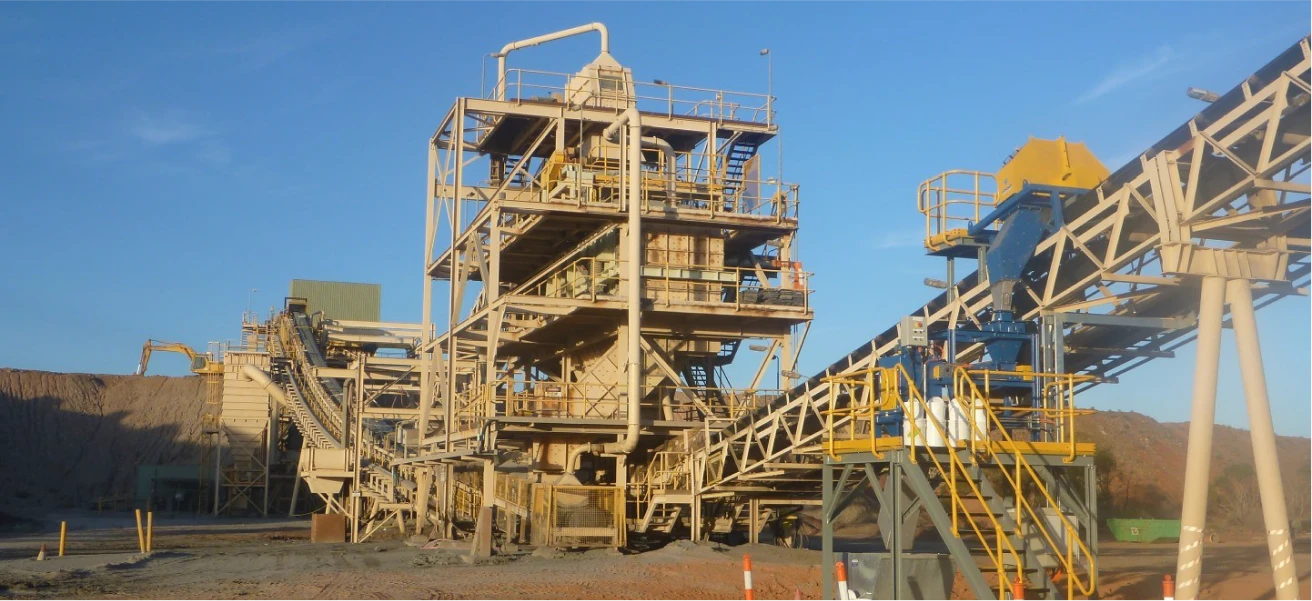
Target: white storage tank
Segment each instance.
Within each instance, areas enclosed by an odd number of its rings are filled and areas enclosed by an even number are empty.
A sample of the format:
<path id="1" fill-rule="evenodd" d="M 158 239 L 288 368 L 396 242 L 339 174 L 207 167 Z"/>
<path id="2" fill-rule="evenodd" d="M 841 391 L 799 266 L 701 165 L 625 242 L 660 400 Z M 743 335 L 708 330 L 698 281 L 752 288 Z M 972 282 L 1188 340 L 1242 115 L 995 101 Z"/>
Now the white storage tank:
<path id="1" fill-rule="evenodd" d="M 971 414 L 967 399 L 954 399 L 949 403 L 948 412 L 950 445 L 955 446 L 962 446 L 969 443 L 971 432 Z"/>
<path id="2" fill-rule="evenodd" d="M 909 446 L 923 444 L 925 423 L 923 409 L 919 403 L 913 402 L 909 403 L 912 413 L 908 415 L 904 413 L 902 428 L 902 432 L 903 444 Z"/>
<path id="3" fill-rule="evenodd" d="M 926 417 L 925 434 L 928 446 L 933 447 L 945 447 L 947 442 L 944 437 L 949 435 L 948 428 L 948 402 L 940 396 L 934 396 L 929 399 L 928 404 L 930 414 Z"/>

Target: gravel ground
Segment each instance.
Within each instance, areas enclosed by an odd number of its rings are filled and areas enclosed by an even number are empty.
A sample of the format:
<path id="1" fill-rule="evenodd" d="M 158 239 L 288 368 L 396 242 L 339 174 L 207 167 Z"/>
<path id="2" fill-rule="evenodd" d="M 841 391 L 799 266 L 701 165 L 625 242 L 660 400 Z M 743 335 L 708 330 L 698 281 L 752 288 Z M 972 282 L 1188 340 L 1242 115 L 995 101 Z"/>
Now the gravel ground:
<path id="1" fill-rule="evenodd" d="M 742 599 L 742 554 L 751 554 L 757 599 L 820 598 L 820 552 L 763 545 L 726 546 L 677 541 L 657 550 L 633 555 L 609 550 L 534 554 L 532 549 L 471 564 L 459 550 L 423 550 L 394 537 L 360 544 L 309 545 L 307 520 L 159 519 L 151 556 L 136 554 L 136 533 L 131 514 L 51 514 L 50 519 L 70 521 L 66 558 L 37 562 L 32 559 L 43 542 L 53 556 L 58 530 L 0 538 L 0 598 L 225 598 L 229 599 L 390 598 L 447 599 L 478 598 L 628 599 L 635 598 L 704 599 Z M 1160 593 L 1161 575 L 1174 570 L 1174 544 L 1132 545 L 1104 544 L 1101 561 L 1103 598 L 1156 598 Z M 1203 598 L 1261 598 L 1272 589 L 1263 541 L 1238 541 L 1208 547 L 1206 560 L 1209 571 Z M 1298 561 L 1304 599 L 1308 597 L 1308 539 L 1299 539 Z M 960 577 L 953 598 L 969 598 Z"/>

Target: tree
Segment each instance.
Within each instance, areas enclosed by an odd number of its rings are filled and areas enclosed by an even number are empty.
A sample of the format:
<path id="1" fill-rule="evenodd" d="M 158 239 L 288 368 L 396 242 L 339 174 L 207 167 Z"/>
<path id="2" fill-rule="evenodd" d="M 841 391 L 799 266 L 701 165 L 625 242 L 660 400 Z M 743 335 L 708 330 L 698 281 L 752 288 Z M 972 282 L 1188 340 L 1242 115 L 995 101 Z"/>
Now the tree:
<path id="1" fill-rule="evenodd" d="M 1233 464 L 1225 469 L 1212 483 L 1210 507 L 1215 518 L 1228 525 L 1258 529 L 1262 529 L 1263 521 L 1261 509 L 1261 500 L 1254 467 L 1250 464 Z"/>

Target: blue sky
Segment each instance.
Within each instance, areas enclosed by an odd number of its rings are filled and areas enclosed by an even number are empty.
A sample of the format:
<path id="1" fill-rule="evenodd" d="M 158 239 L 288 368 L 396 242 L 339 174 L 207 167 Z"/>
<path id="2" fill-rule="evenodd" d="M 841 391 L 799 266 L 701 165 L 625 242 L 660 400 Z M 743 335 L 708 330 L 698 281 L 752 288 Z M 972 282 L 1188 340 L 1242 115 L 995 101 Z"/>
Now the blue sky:
<path id="1" fill-rule="evenodd" d="M 802 260 L 814 276 L 816 319 L 800 368 L 811 374 L 919 305 L 932 293 L 920 280 L 941 273 L 942 262 L 923 256 L 913 190 L 921 180 L 949 168 L 993 169 L 1030 135 L 1083 141 L 1114 170 L 1202 107 L 1183 93 L 1191 85 L 1223 92 L 1308 32 L 1307 3 L 911 4 L 17 4 L 0 4 L 0 189 L 0 249 L 8 259 L 0 285 L 0 366 L 61 371 L 129 373 L 147 337 L 204 344 L 234 337 L 251 288 L 256 309 L 280 304 L 292 277 L 382 283 L 385 320 L 420 319 L 425 142 L 456 95 L 478 95 L 482 56 L 510 41 L 600 19 L 611 27 L 613 54 L 641 80 L 764 93 L 767 73 L 759 48 L 772 48 L 775 93 L 784 134 L 785 178 L 802 184 Z M 1259 313 L 1277 432 L 1309 435 L 1309 302 L 1294 297 Z M 1087 394 L 1081 403 L 1104 409 L 1134 409 L 1165 420 L 1187 420 L 1193 347 Z M 596 55 L 596 38 L 590 36 L 515 53 L 512 66 L 572 72 Z M 1232 343 L 1227 331 L 1217 421 L 1243 427 L 1247 422 Z M 161 355 L 152 372 L 186 374 L 185 360 Z"/>

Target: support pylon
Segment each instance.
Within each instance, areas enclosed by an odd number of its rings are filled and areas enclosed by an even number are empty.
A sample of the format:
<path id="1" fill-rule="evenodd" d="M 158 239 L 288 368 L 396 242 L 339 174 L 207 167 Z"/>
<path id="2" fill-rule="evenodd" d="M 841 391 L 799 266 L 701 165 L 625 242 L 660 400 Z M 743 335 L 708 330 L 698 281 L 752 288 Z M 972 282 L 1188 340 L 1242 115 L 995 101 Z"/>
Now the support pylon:
<path id="1" fill-rule="evenodd" d="M 1194 600 L 1199 592 L 1202 564 L 1202 549 L 1210 481 L 1210 468 L 1221 333 L 1226 287 L 1226 279 L 1219 277 L 1205 277 L 1202 283 L 1197 332 L 1197 349 L 1193 389 L 1193 398 L 1187 452 L 1176 581 L 1176 599 Z"/>
<path id="2" fill-rule="evenodd" d="M 1231 280 L 1227 286 L 1227 296 L 1231 306 L 1231 312 L 1245 393 L 1255 465 L 1274 578 L 1276 599 L 1297 599 L 1298 587 L 1297 575 L 1293 561 L 1288 519 L 1264 372 L 1250 283 L 1243 280 Z"/>
<path id="3" fill-rule="evenodd" d="M 1202 280 L 1192 412 L 1187 457 L 1175 593 L 1175 599 L 1196 600 L 1201 584 L 1202 550 L 1208 495 L 1221 325 L 1225 302 L 1229 301 L 1249 418 L 1254 460 L 1271 558 L 1276 599 L 1297 599 L 1298 581 L 1292 558 L 1292 545 L 1266 384 L 1250 283 L 1245 280 L 1227 280 L 1210 275 Z"/>

